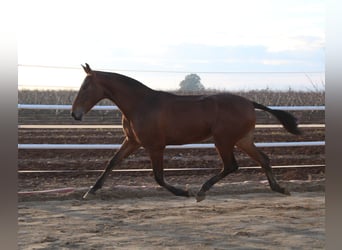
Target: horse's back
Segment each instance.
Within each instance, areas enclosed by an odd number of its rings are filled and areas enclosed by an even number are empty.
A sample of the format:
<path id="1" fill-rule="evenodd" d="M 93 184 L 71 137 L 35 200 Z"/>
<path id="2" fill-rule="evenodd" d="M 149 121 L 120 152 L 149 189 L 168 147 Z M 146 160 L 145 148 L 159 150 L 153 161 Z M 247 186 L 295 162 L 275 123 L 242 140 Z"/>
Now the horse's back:
<path id="1" fill-rule="evenodd" d="M 239 96 L 227 93 L 214 95 L 190 96 L 181 96 L 160 92 L 160 95 L 155 95 L 140 109 L 137 117 L 133 122 L 133 127 L 129 128 L 135 133 L 130 133 L 137 137 L 137 141 L 139 141 L 145 146 L 157 144 L 163 145 L 178 144 L 186 144 L 201 141 L 211 136 L 225 137 L 236 141 L 254 127 L 255 121 L 255 116 L 253 104 L 248 100 Z"/>
<path id="2" fill-rule="evenodd" d="M 214 118 L 215 103 L 212 100 L 208 99 L 204 96 L 178 96 L 174 95 L 167 99 L 163 99 L 160 109 L 160 125 L 165 135 L 167 144 L 185 144 L 200 141 L 209 137 L 210 137 Z"/>
<path id="3" fill-rule="evenodd" d="M 216 100 L 218 107 L 221 112 L 225 112 L 231 115 L 236 116 L 244 116 L 253 115 L 254 113 L 254 109 L 253 105 L 251 101 L 241 96 L 233 94 L 227 93 L 223 93 L 221 94 L 213 95 L 213 96 Z"/>
<path id="4" fill-rule="evenodd" d="M 234 140 L 238 139 L 254 127 L 255 123 L 255 113 L 253 105 L 248 99 L 240 96 L 228 93 L 221 93 L 223 94 L 196 96 L 171 96 L 164 105 L 163 112 L 165 131 L 170 142 L 174 143 L 171 138 L 180 137 L 184 139 L 183 143 L 190 141 L 199 141 L 215 134 L 230 137 Z M 177 134 L 180 136 L 175 136 Z"/>

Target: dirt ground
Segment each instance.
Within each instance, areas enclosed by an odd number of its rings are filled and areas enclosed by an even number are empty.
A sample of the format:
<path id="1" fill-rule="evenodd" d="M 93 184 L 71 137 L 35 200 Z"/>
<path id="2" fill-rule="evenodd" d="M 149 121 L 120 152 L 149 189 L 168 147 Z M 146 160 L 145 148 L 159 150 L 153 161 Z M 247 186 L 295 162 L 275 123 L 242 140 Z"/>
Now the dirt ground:
<path id="1" fill-rule="evenodd" d="M 65 194 L 45 196 L 39 195 L 20 200 L 18 208 L 18 241 L 19 249 L 324 249 L 325 241 L 325 204 L 324 181 L 298 181 L 284 183 L 292 192 L 292 196 L 285 196 L 269 191 L 265 182 L 249 182 L 221 184 L 207 194 L 207 199 L 197 204 L 194 198 L 187 198 L 175 197 L 163 189 L 156 186 L 146 187 L 136 187 L 118 186 L 114 188 L 101 190 L 96 196 L 88 200 L 81 200 L 84 190 L 78 190 Z"/>

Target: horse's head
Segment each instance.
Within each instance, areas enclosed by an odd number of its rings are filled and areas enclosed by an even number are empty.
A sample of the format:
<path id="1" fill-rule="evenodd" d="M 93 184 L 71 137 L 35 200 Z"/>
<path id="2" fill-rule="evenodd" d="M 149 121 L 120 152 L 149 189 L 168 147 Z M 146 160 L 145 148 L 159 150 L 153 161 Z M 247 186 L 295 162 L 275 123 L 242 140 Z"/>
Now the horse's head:
<path id="1" fill-rule="evenodd" d="M 83 115 L 87 113 L 92 107 L 104 97 L 104 93 L 103 89 L 99 83 L 96 76 L 96 72 L 91 69 L 87 63 L 86 66 L 82 66 L 87 75 L 84 80 L 78 93 L 73 103 L 71 113 L 72 117 L 76 120 L 82 120 Z"/>

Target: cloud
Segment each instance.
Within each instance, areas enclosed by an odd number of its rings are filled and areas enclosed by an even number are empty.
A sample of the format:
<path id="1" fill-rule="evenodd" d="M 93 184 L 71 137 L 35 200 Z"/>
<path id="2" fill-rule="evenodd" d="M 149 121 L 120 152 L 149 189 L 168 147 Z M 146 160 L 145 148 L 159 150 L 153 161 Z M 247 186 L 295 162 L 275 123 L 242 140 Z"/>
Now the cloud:
<path id="1" fill-rule="evenodd" d="M 228 72 L 233 72 L 282 71 L 297 71 L 324 71 L 324 51 L 321 47 L 314 50 L 292 51 L 281 51 L 277 52 L 269 51 L 266 47 L 260 46 L 216 46 L 185 44 L 171 47 L 161 60 L 161 66 L 173 70 L 179 70 L 195 72 Z"/>
<path id="2" fill-rule="evenodd" d="M 252 70 L 273 69 L 294 64 L 304 69 L 311 68 L 321 68 L 322 60 L 319 56 L 325 43 L 324 26 L 325 28 L 324 1 L 291 0 L 283 2 L 268 0 L 253 1 L 243 0 L 238 1 L 216 0 L 199 1 L 191 0 L 185 1 L 177 0 L 169 1 L 149 0 L 143 1 L 137 0 L 115 1 L 103 0 L 95 3 L 87 0 L 65 1 L 67 0 L 51 1 L 38 0 L 34 1 L 22 1 L 19 13 L 21 20 L 18 24 L 18 46 L 19 64 L 77 65 L 81 62 L 90 61 L 102 67 L 113 67 L 117 68 L 170 70 L 174 69 L 205 70 Z M 308 60 L 317 60 L 308 67 Z"/>

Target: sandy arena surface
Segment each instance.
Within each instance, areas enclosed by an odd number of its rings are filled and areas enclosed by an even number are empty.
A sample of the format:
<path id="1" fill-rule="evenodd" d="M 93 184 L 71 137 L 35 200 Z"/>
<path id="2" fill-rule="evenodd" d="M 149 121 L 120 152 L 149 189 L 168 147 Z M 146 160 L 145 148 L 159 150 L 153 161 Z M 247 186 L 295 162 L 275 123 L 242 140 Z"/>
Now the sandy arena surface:
<path id="1" fill-rule="evenodd" d="M 80 199 L 84 190 L 62 195 L 53 195 L 44 197 L 40 195 L 20 200 L 18 208 L 18 222 L 19 226 L 18 239 L 19 249 L 324 249 L 325 243 L 325 197 L 324 182 L 313 182 L 287 183 L 292 191 L 292 196 L 285 196 L 269 191 L 265 183 L 236 183 L 228 185 L 218 185 L 214 191 L 208 193 L 206 200 L 197 203 L 194 198 L 187 198 L 175 197 L 159 187 L 131 187 L 128 191 L 127 187 L 117 187 L 111 190 L 107 189 L 102 190 L 94 197 L 88 200 Z M 231 190 L 225 194 L 224 189 Z"/>

